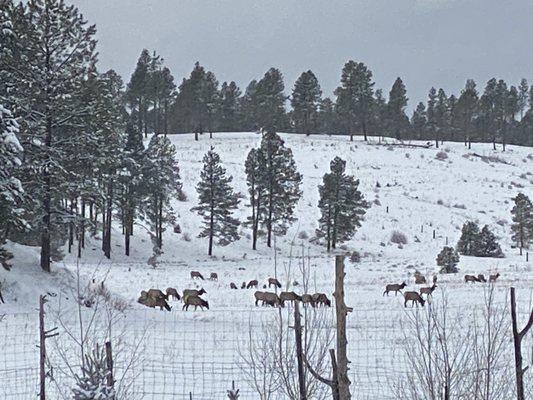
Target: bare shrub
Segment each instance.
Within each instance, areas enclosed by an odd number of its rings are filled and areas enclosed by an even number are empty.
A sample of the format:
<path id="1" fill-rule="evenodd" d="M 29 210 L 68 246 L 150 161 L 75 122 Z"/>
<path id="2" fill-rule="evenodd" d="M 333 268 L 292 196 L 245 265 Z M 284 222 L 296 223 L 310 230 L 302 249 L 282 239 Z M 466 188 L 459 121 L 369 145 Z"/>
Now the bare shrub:
<path id="1" fill-rule="evenodd" d="M 298 234 L 298 238 L 304 240 L 308 239 L 309 237 L 308 233 L 305 231 L 300 231 Z"/>
<path id="2" fill-rule="evenodd" d="M 349 260 L 350 258 L 350 262 L 355 263 L 359 263 L 361 260 L 361 256 L 359 252 L 354 250 L 351 254 Z"/>
<path id="3" fill-rule="evenodd" d="M 397 231 L 393 231 L 391 235 L 390 242 L 401 245 L 406 245 L 408 242 L 406 235 L 401 232 Z"/>
<path id="4" fill-rule="evenodd" d="M 443 161 L 448 159 L 448 154 L 444 151 L 440 151 L 436 154 L 435 159 L 436 159 L 440 161 Z"/>

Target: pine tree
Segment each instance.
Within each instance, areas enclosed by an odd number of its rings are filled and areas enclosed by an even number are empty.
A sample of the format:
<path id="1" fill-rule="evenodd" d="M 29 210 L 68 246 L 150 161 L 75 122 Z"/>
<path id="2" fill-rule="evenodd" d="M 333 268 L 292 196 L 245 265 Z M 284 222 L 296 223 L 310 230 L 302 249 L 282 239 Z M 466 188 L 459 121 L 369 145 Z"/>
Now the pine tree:
<path id="1" fill-rule="evenodd" d="M 520 119 L 522 119 L 524 115 L 524 113 L 528 105 L 529 89 L 528 81 L 524 78 L 523 78 L 520 83 L 518 90 L 518 108 L 520 115 Z"/>
<path id="2" fill-rule="evenodd" d="M 15 177 L 15 172 L 20 166 L 23 149 L 18 140 L 19 125 L 13 117 L 10 111 L 5 108 L 0 104 L 0 263 L 7 268 L 7 259 L 10 258 L 5 250 L 2 249 L 2 245 L 4 245 L 9 229 L 13 227 L 21 229 L 25 227 L 25 223 L 22 206 L 25 195 L 20 180 Z"/>
<path id="3" fill-rule="evenodd" d="M 280 71 L 275 68 L 270 68 L 265 74 L 263 78 L 256 85 L 251 96 L 251 103 L 253 104 L 254 118 L 254 125 L 266 131 L 273 131 L 283 129 L 286 125 L 285 99 L 283 77 Z"/>
<path id="4" fill-rule="evenodd" d="M 224 82 L 221 87 L 220 92 L 220 105 L 218 129 L 225 132 L 232 132 L 239 131 L 242 118 L 240 105 L 241 91 L 234 81 L 230 82 L 231 83 Z"/>
<path id="5" fill-rule="evenodd" d="M 465 87 L 462 91 L 458 100 L 456 110 L 457 122 L 459 129 L 463 131 L 465 146 L 467 143 L 470 150 L 471 146 L 471 141 L 475 134 L 475 119 L 479 100 L 475 82 L 470 79 L 466 81 Z"/>
<path id="6" fill-rule="evenodd" d="M 240 100 L 240 107 L 242 114 L 242 127 L 246 130 L 251 130 L 255 131 L 259 128 L 257 124 L 258 117 L 257 116 L 258 108 L 259 106 L 256 101 L 257 97 L 255 94 L 257 87 L 257 80 L 252 80 L 247 86 L 244 94 Z"/>
<path id="7" fill-rule="evenodd" d="M 116 397 L 114 386 L 110 385 L 108 379 L 112 371 L 109 371 L 105 350 L 105 348 L 97 345 L 93 351 L 84 355 L 84 361 L 82 364 L 82 369 L 81 374 L 75 376 L 75 382 L 76 386 L 72 389 L 74 400 L 114 400 Z"/>
<path id="8" fill-rule="evenodd" d="M 165 229 L 165 224 L 174 221 L 175 217 L 171 206 L 170 201 L 181 187 L 178 164 L 176 160 L 176 150 L 168 138 L 164 136 L 157 135 L 152 137 L 145 151 L 144 164 L 142 168 L 142 190 L 147 196 L 144 198 L 141 217 L 147 219 L 149 223 L 151 232 L 159 249 L 162 248 L 163 240 L 162 236 Z"/>
<path id="9" fill-rule="evenodd" d="M 323 184 L 319 186 L 320 199 L 318 204 L 321 214 L 317 231 L 317 235 L 326 238 L 327 246 L 327 250 L 335 249 L 337 244 L 351 239 L 355 233 L 357 228 L 361 226 L 361 221 L 366 209 L 368 206 L 361 193 L 358 189 L 359 181 L 352 176 L 345 174 L 346 162 L 339 157 L 335 157 L 330 164 L 331 173 L 326 173 L 323 178 Z"/>
<path id="10" fill-rule="evenodd" d="M 452 247 L 445 246 L 438 255 L 436 261 L 437 261 L 437 265 L 442 267 L 439 273 L 457 273 L 458 271 L 457 265 L 459 262 L 460 257 L 456 250 Z"/>
<path id="11" fill-rule="evenodd" d="M 360 63 L 350 60 L 344 65 L 341 76 L 341 85 L 334 91 L 337 97 L 336 108 L 344 128 L 350 135 L 352 142 L 355 130 L 359 130 L 364 136 L 364 140 L 367 141 L 367 129 L 371 115 L 373 98 L 373 88 L 372 73 L 364 63 Z"/>
<path id="12" fill-rule="evenodd" d="M 263 208 L 264 188 L 264 183 L 261 179 L 261 165 L 264 165 L 263 153 L 258 150 L 260 149 L 251 149 L 245 162 L 245 170 L 247 178 L 247 183 L 250 199 L 251 214 L 246 223 L 252 227 L 252 249 L 257 250 L 257 240 L 259 224 L 259 210 Z"/>
<path id="13" fill-rule="evenodd" d="M 435 126 L 437 141 L 443 143 L 445 134 L 449 130 L 450 122 L 450 111 L 448 103 L 448 98 L 444 90 L 442 88 L 438 90 L 434 111 L 434 116 Z"/>
<path id="14" fill-rule="evenodd" d="M 335 111 L 335 106 L 333 102 L 330 98 L 325 98 L 320 102 L 317 116 L 317 120 L 318 132 L 323 133 L 330 134 L 336 132 L 338 123 L 337 119 L 337 115 Z"/>
<path id="15" fill-rule="evenodd" d="M 147 116 L 149 97 L 149 84 L 150 80 L 149 71 L 152 59 L 148 50 L 147 49 L 143 49 L 140 55 L 135 69 L 127 86 L 127 91 L 126 96 L 131 111 L 137 119 L 139 131 L 144 132 L 147 136 Z"/>
<path id="16" fill-rule="evenodd" d="M 88 26 L 76 8 L 58 0 L 31 0 L 11 11 L 10 17 L 14 40 L 8 44 L 12 49 L 0 58 L 0 82 L 7 77 L 12 89 L 9 96 L 18 116 L 22 117 L 20 136 L 22 143 L 31 143 L 25 150 L 25 162 L 21 174 L 21 180 L 32 201 L 37 202 L 31 207 L 33 223 L 41 238 L 41 268 L 49 272 L 53 243 L 67 222 L 61 201 L 65 192 L 65 186 L 73 175 L 66 173 L 69 152 L 85 116 L 92 112 L 81 100 L 81 88 L 83 80 L 89 70 L 93 69 L 96 61 L 94 26 Z"/>
<path id="17" fill-rule="evenodd" d="M 296 132 L 308 135 L 311 133 L 311 130 L 316 129 L 317 121 L 317 114 L 321 96 L 322 93 L 317 78 L 310 69 L 309 71 L 302 73 L 296 82 L 292 94 L 291 103 L 293 110 L 292 116 L 294 125 Z"/>
<path id="18" fill-rule="evenodd" d="M 500 258 L 505 257 L 498 242 L 494 234 L 489 229 L 488 225 L 485 225 L 482 229 L 479 236 L 475 256 L 480 257 L 489 257 Z"/>
<path id="19" fill-rule="evenodd" d="M 519 248 L 521 254 L 523 248 L 529 248 L 529 244 L 533 242 L 533 205 L 530 199 L 524 193 L 519 193 L 514 199 L 514 206 L 511 211 L 513 223 L 511 227 L 512 234 L 512 240 L 514 240 Z"/>
<path id="20" fill-rule="evenodd" d="M 458 252 L 463 255 L 470 256 L 475 256 L 479 245 L 479 240 L 480 230 L 478 224 L 472 221 L 468 221 L 463 224 L 461 235 L 456 247 Z"/>
<path id="21" fill-rule="evenodd" d="M 426 111 L 425 106 L 423 102 L 419 102 L 412 116 L 411 121 L 411 125 L 413 130 L 413 134 L 414 134 L 416 138 L 423 138 L 425 132 L 427 128 L 427 124 Z"/>
<path id="22" fill-rule="evenodd" d="M 407 131 L 409 124 L 409 120 L 405 113 L 405 108 L 407 105 L 408 100 L 406 96 L 406 90 L 405 86 L 400 78 L 397 78 L 393 85 L 389 94 L 389 100 L 386 109 L 386 118 L 388 127 L 387 129 L 396 139 L 401 140 L 402 138 L 402 134 Z"/>
<path id="23" fill-rule="evenodd" d="M 427 110 L 426 114 L 427 116 L 427 125 L 429 134 L 434 136 L 435 140 L 435 144 L 436 148 L 439 148 L 439 139 L 436 120 L 436 116 L 435 109 L 437 98 L 437 91 L 433 86 L 428 93 Z"/>
<path id="24" fill-rule="evenodd" d="M 199 195 L 199 205 L 191 210 L 196 211 L 203 219 L 204 223 L 204 227 L 198 237 L 206 237 L 209 239 L 208 250 L 208 255 L 212 256 L 214 238 L 217 238 L 219 244 L 224 246 L 239 239 L 238 229 L 240 222 L 232 216 L 233 212 L 238 206 L 239 200 L 233 189 L 230 185 L 232 181 L 232 177 L 226 174 L 226 169 L 222 167 L 219 155 L 215 152 L 212 146 L 211 150 L 204 156 L 203 161 L 204 165 L 201 174 L 201 179 L 196 188 Z"/>
<path id="25" fill-rule="evenodd" d="M 491 139 L 493 145 L 493 149 L 496 150 L 496 140 L 498 127 L 497 108 L 497 99 L 498 95 L 496 90 L 497 84 L 497 80 L 493 78 L 487 82 L 484 92 L 479 101 L 479 117 L 478 119 L 480 132 L 484 135 L 490 135 L 490 137 L 481 137 L 485 140 Z"/>

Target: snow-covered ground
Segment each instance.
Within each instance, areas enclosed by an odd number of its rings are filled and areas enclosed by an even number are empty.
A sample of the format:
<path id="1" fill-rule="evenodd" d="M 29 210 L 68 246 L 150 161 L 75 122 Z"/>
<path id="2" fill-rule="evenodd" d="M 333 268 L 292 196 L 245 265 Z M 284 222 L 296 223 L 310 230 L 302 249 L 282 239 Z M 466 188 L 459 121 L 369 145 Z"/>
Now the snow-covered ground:
<path id="1" fill-rule="evenodd" d="M 333 157 L 339 156 L 347 161 L 347 172 L 360 180 L 360 189 L 371 205 L 358 232 L 337 254 L 343 254 L 356 250 L 362 254 L 361 263 L 353 264 L 346 260 L 346 303 L 355 309 L 348 319 L 353 381 L 360 398 L 388 398 L 383 388 L 387 363 L 395 370 L 401 370 L 398 361 L 400 329 L 396 322 L 405 318 L 402 297 L 382 297 L 384 284 L 405 281 L 412 290 L 418 289 L 412 275 L 416 269 L 430 277 L 439 270 L 434 259 L 445 244 L 456 245 L 464 221 L 475 220 L 481 225 L 488 224 L 498 237 L 506 257 L 501 259 L 461 257 L 459 274 L 440 276 L 434 303 L 447 293 L 450 309 L 459 310 L 482 305 L 484 296 L 482 285 L 465 285 L 462 275 L 499 272 L 501 276 L 496 285 L 497 303 L 505 303 L 510 285 L 517 288 L 520 306 L 527 312 L 533 291 L 533 253 L 528 262 L 512 246 L 510 230 L 512 199 L 519 191 L 533 198 L 533 149 L 508 145 L 506 152 L 492 151 L 492 144 L 474 144 L 470 151 L 460 143 L 445 143 L 441 149 L 379 145 L 376 137 L 366 144 L 359 137 L 352 143 L 346 136 L 317 136 L 281 135 L 294 153 L 298 169 L 303 175 L 303 195 L 296 208 L 297 221 L 285 236 L 276 238 L 276 252 L 260 240 L 257 251 L 252 251 L 248 228 L 242 228 L 242 239 L 226 247 L 215 247 L 214 257 L 207 257 L 207 240 L 198 238 L 200 218 L 190 210 L 197 202 L 195 186 L 199 178 L 203 155 L 213 145 L 234 180 L 235 190 L 247 196 L 244 161 L 249 150 L 259 144 L 260 136 L 252 133 L 215 133 L 212 140 L 205 135 L 196 143 L 191 135 L 177 135 L 170 137 L 176 147 L 186 201 L 173 203 L 182 233 L 177 235 L 170 227 L 164 234 L 163 254 L 156 269 L 146 265 L 152 246 L 143 226 L 135 227 L 131 257 L 124 257 L 119 224 L 114 227 L 114 244 L 111 261 L 103 257 L 98 238 L 90 240 L 78 265 L 73 254 L 54 264 L 50 275 L 40 272 L 38 261 L 39 249 L 10 243 L 9 248 L 15 255 L 12 272 L 0 271 L 5 304 L 0 304 L 0 314 L 7 314 L 0 324 L 0 338 L 8 345 L 22 325 L 25 332 L 33 332 L 38 295 L 48 292 L 57 296 L 50 298 L 49 307 L 72 303 L 78 267 L 83 287 L 93 278 L 103 279 L 112 294 L 130 304 L 125 317 L 139 333 L 148 324 L 152 329 L 145 344 L 150 351 L 150 380 L 144 375 L 142 387 L 148 399 L 181 398 L 190 391 L 199 399 L 222 398 L 234 378 L 246 398 L 256 398 L 239 375 L 237 348 L 247 339 L 249 324 L 259 327 L 261 320 L 274 316 L 274 311 L 254 308 L 253 290 L 231 290 L 228 284 L 258 279 L 262 286 L 273 275 L 276 264 L 279 279 L 292 290 L 302 293 L 301 286 L 292 286 L 293 281 L 302 282 L 298 264 L 303 250 L 311 260 L 310 290 L 332 294 L 334 281 L 334 258 L 323 246 L 311 243 L 318 217 L 318 186 Z M 185 288 L 204 287 L 210 311 L 182 311 L 180 304 L 174 302 L 171 314 L 145 308 L 135 302 L 141 290 L 166 287 Z M 6 370 L 16 365 L 5 354 L 0 364 L 0 398 L 20 398 L 15 389 L 10 393 Z M 218 282 L 190 280 L 190 270 L 196 270 L 208 276 L 212 272 L 218 272 Z M 32 360 L 37 332 L 34 336 L 30 333 L 22 346 Z M 401 247 L 389 241 L 394 230 L 405 234 L 409 242 Z M 238 214 L 242 221 L 248 214 L 247 199 L 243 197 Z M 438 152 L 445 152 L 446 158 L 437 159 Z"/>

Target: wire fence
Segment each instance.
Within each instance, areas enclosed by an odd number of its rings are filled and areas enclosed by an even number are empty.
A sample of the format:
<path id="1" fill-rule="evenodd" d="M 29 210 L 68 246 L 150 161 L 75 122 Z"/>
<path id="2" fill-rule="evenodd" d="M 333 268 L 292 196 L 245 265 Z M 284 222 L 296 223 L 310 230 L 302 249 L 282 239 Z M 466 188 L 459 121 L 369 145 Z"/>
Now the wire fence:
<path id="1" fill-rule="evenodd" d="M 225 399 L 233 381 L 240 390 L 240 399 L 259 399 L 247 378 L 244 369 L 248 368 L 242 355 L 253 338 L 269 335 L 265 328 L 279 316 L 277 309 L 259 308 L 231 309 L 222 311 L 166 312 L 150 309 L 137 309 L 95 317 L 90 310 L 80 314 L 72 310 L 55 314 L 47 313 L 47 328 L 58 326 L 59 336 L 47 341 L 47 399 L 72 399 L 73 375 L 80 372 L 80 332 L 85 330 L 87 337 L 85 347 L 110 335 L 114 346 L 115 375 L 119 398 L 131 400 L 138 399 Z M 401 328 L 412 311 L 399 309 L 373 309 L 353 310 L 348 319 L 348 355 L 351 362 L 349 371 L 353 399 L 395 399 L 391 384 L 404 373 L 409 364 L 405 351 L 405 332 Z M 37 312 L 2 316 L 0 323 L 0 399 L 35 399 L 38 393 L 39 373 L 39 330 Z M 324 308 L 311 311 L 325 315 L 333 321 L 333 309 Z M 533 346 L 530 334 L 523 348 L 527 351 Z M 526 365 L 533 355 L 524 354 Z M 282 312 L 290 319 L 291 308 Z M 335 331 L 332 324 L 323 328 Z M 464 312 L 457 308 L 452 313 Z M 523 312 L 521 318 L 527 318 Z"/>

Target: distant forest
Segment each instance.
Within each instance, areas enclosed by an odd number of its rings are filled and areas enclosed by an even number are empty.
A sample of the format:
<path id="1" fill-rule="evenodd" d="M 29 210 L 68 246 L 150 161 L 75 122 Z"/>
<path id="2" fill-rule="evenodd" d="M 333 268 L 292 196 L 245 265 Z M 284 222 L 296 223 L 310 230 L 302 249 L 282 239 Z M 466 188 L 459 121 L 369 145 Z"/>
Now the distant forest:
<path id="1" fill-rule="evenodd" d="M 498 142 L 505 149 L 506 143 L 533 146 L 533 89 L 524 78 L 517 86 L 507 84 L 504 80 L 492 78 L 480 89 L 473 80 L 467 80 L 463 90 L 458 94 L 448 94 L 441 88 L 430 87 L 427 101 L 418 103 L 412 115 L 405 113 L 408 102 L 407 90 L 401 78 L 397 78 L 387 96 L 382 89 L 376 89 L 372 71 L 362 62 L 348 61 L 341 70 L 340 82 L 334 93 L 335 98 L 323 97 L 319 81 L 311 70 L 302 73 L 290 91 L 285 87 L 282 72 L 275 68 L 269 69 L 260 80 L 252 80 L 243 92 L 235 82 L 218 82 L 214 73 L 205 69 L 200 63 L 196 63 L 189 77 L 185 78 L 177 86 L 170 70 L 164 66 L 160 55 L 143 50 L 138 60 L 136 68 L 124 92 L 124 101 L 136 119 L 140 130 L 145 132 L 170 133 L 229 131 L 251 131 L 264 129 L 305 134 L 338 134 L 370 136 L 387 136 L 402 140 L 422 140 L 434 142 L 437 147 L 445 141 L 463 141 L 469 145 L 473 142 L 492 142 L 495 149 Z"/>

